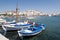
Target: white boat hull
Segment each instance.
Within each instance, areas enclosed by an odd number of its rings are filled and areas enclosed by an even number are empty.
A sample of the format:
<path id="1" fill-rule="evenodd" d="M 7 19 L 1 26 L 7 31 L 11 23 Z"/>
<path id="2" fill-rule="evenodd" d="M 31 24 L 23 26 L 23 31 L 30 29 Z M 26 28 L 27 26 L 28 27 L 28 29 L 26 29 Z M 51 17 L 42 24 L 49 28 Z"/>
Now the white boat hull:
<path id="1" fill-rule="evenodd" d="M 8 26 L 10 27 L 2 25 L 3 30 L 6 31 L 17 30 L 18 30 L 24 27 L 27 28 L 25 27 L 30 27 L 32 25 L 26 26 Z"/>
<path id="2" fill-rule="evenodd" d="M 42 28 L 40 31 L 32 34 L 21 34 L 18 30 L 18 34 L 21 38 L 21 36 L 33 36 L 38 34 L 43 31 L 42 30 Z"/>
<path id="3" fill-rule="evenodd" d="M 6 31 L 17 30 L 20 28 L 9 27 L 6 27 L 2 26 L 3 30 Z"/>

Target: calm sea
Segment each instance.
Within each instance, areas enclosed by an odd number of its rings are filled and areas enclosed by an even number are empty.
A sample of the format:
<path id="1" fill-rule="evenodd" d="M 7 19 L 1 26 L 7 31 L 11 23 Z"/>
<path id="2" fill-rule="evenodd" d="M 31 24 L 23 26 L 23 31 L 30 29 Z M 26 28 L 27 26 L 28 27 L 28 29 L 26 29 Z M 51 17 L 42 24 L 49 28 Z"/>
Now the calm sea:
<path id="1" fill-rule="evenodd" d="M 17 32 L 16 31 L 12 32 L 7 32 L 7 33 L 3 31 L 3 30 L 0 26 L 0 33 L 2 34 L 7 38 L 11 40 L 60 40 L 60 17 L 58 16 L 54 17 L 50 16 L 52 17 L 46 16 L 37 16 L 33 19 L 28 19 L 32 22 L 34 22 L 34 21 L 38 23 L 42 23 L 46 25 L 46 30 L 43 31 L 39 34 L 35 36 L 29 37 L 19 37 Z M 4 18 L 8 21 L 10 21 L 14 19 L 10 17 L 8 18 Z M 27 20 L 27 18 L 23 18 L 22 20 Z"/>

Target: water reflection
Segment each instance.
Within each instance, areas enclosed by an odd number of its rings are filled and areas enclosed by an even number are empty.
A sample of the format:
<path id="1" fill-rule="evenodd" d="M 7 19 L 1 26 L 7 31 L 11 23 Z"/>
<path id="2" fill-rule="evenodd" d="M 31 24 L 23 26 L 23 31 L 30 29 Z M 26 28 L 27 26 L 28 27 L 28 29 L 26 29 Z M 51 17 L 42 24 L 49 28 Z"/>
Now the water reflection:
<path id="1" fill-rule="evenodd" d="M 3 35 L 10 40 L 14 40 L 18 37 L 18 33 L 14 31 L 15 32 L 5 32 L 5 30 Z"/>

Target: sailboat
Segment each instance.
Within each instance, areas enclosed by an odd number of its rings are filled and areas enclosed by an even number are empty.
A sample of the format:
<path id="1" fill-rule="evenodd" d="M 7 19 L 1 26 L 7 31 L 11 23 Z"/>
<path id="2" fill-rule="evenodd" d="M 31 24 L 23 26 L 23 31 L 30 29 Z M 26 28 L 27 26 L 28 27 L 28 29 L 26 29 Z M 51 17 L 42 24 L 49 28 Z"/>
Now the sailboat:
<path id="1" fill-rule="evenodd" d="M 2 27 L 4 31 L 9 31 L 14 30 L 18 30 L 23 27 L 28 27 L 32 25 L 33 24 L 27 24 L 27 22 L 19 22 L 18 19 L 18 15 L 19 17 L 18 12 L 18 3 L 17 1 L 16 10 L 16 20 L 13 22 L 11 22 L 3 23 Z"/>

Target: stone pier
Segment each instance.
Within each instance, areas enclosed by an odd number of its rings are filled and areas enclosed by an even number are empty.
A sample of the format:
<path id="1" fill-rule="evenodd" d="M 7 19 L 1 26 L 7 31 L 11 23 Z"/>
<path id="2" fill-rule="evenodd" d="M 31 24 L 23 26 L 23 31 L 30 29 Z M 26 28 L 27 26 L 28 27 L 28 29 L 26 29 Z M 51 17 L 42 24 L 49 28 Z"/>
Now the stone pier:
<path id="1" fill-rule="evenodd" d="M 9 39 L 5 37 L 1 34 L 0 35 L 0 40 L 9 40 Z"/>

